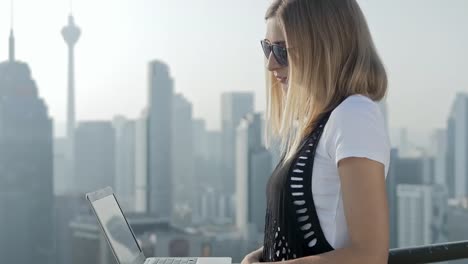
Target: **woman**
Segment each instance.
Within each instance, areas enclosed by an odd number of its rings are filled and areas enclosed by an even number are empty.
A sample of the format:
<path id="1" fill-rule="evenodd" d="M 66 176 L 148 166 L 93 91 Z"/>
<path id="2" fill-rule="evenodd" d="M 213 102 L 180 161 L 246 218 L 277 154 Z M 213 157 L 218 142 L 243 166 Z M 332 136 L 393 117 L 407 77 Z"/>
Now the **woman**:
<path id="1" fill-rule="evenodd" d="M 389 244 L 389 229 L 385 182 L 390 160 L 390 145 L 385 123 L 377 102 L 385 97 L 387 86 L 386 73 L 374 46 L 365 18 L 355 0 L 275 0 L 266 13 L 267 34 L 261 44 L 267 59 L 267 68 L 271 75 L 267 101 L 267 118 L 271 132 L 282 139 L 282 158 L 270 178 L 267 187 L 267 210 L 265 220 L 264 246 L 245 257 L 241 264 L 284 261 L 293 264 L 347 263 L 372 264 L 387 263 Z"/>

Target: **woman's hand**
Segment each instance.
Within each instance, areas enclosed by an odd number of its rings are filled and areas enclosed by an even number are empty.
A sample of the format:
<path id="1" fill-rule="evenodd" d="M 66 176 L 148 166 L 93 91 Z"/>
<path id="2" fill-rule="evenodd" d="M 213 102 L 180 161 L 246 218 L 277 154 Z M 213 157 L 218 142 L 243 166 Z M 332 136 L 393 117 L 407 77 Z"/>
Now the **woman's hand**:
<path id="1" fill-rule="evenodd" d="M 260 261 L 261 255 L 263 251 L 263 245 L 262 247 L 246 255 L 242 261 L 241 264 L 248 264 L 259 263 Z"/>

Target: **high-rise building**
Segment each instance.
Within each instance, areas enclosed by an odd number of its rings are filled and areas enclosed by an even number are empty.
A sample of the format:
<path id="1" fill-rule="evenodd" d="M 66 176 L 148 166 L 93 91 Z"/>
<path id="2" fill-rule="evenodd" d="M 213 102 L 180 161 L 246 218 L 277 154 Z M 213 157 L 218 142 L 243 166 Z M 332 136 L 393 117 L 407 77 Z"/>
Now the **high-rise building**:
<path id="1" fill-rule="evenodd" d="M 399 155 L 403 157 L 405 157 L 409 156 L 410 148 L 408 140 L 408 133 L 407 128 L 402 128 L 400 129 L 399 146 Z"/>
<path id="2" fill-rule="evenodd" d="M 447 167 L 448 172 L 447 174 L 449 183 L 450 185 L 453 178 L 454 190 L 453 197 L 457 198 L 468 197 L 468 94 L 458 93 L 453 104 L 449 118 L 447 139 L 448 137 L 447 154 L 448 158 Z M 451 190 L 452 186 L 449 186 L 449 190 Z M 450 138 L 451 135 L 454 138 Z"/>
<path id="3" fill-rule="evenodd" d="M 71 229 L 69 225 L 71 221 L 81 213 L 89 212 L 89 205 L 82 195 L 74 194 L 66 194 L 59 194 L 54 196 L 55 218 L 54 224 L 55 234 L 56 258 L 56 264 L 69 264 L 71 259 L 73 249 L 72 244 L 73 238 Z"/>
<path id="4" fill-rule="evenodd" d="M 111 122 L 103 121 L 87 121 L 78 123 L 76 131 L 75 162 L 75 175 L 78 180 L 75 184 L 75 192 L 81 194 L 97 190 L 109 186 L 115 188 L 114 180 L 115 178 L 115 133 Z"/>
<path id="5" fill-rule="evenodd" d="M 431 136 L 431 140 L 432 144 L 430 150 L 430 155 L 434 157 L 434 183 L 443 186 L 447 187 L 446 166 L 447 140 L 446 130 L 442 129 L 436 129 Z"/>
<path id="6" fill-rule="evenodd" d="M 222 94 L 221 102 L 222 112 L 222 143 L 223 165 L 223 180 L 222 178 L 224 192 L 228 195 L 234 196 L 235 191 L 235 169 L 236 163 L 235 159 L 236 155 L 236 130 L 242 118 L 248 113 L 254 112 L 254 94 L 249 92 L 233 92 L 231 93 L 226 93 Z M 228 217 L 233 217 L 232 215 L 228 215 Z"/>
<path id="7" fill-rule="evenodd" d="M 465 241 L 468 236 L 468 225 L 465 224 L 468 223 L 468 200 L 465 198 L 457 200 L 452 200 L 448 208 L 446 228 L 447 236 L 448 241 Z M 459 260 L 455 260 L 448 262 L 451 264 L 465 264 L 467 259 L 461 259 Z"/>
<path id="8" fill-rule="evenodd" d="M 179 94 L 178 94 L 173 97 L 172 125 L 171 160 L 172 166 L 171 171 L 173 179 L 173 200 L 174 204 L 184 205 L 189 205 L 189 208 L 193 208 L 195 205 L 194 189 L 195 185 L 194 172 L 194 155 L 193 136 L 192 105 L 186 98 Z"/>
<path id="9" fill-rule="evenodd" d="M 148 211 L 161 217 L 171 217 L 173 208 L 172 197 L 172 174 L 171 169 L 172 165 L 171 160 L 171 142 L 172 122 L 173 84 L 173 80 L 170 74 L 168 66 L 164 63 L 159 61 L 153 61 L 149 63 L 149 93 L 148 130 L 148 205 Z"/>
<path id="10" fill-rule="evenodd" d="M 67 106 L 67 132 L 66 130 L 67 147 L 65 159 L 65 166 L 66 172 L 63 176 L 67 177 L 62 181 L 70 183 L 73 185 L 79 180 L 75 178 L 75 160 L 74 156 L 75 152 L 75 127 L 76 129 L 75 120 L 75 77 L 74 66 L 75 62 L 74 51 L 75 46 L 79 39 L 81 34 L 80 28 L 75 24 L 73 15 L 70 14 L 68 18 L 68 25 L 63 28 L 61 32 L 64 39 L 68 47 L 68 83 Z"/>
<path id="11" fill-rule="evenodd" d="M 271 156 L 262 143 L 262 132 L 261 115 L 251 113 L 242 119 L 237 129 L 236 150 L 236 225 L 240 232 L 244 233 L 244 235 L 256 235 L 255 232 L 262 232 L 264 227 L 264 220 L 266 208 L 266 198 L 265 193 L 266 184 L 271 172 Z M 253 230 L 254 234 L 250 234 Z"/>
<path id="12" fill-rule="evenodd" d="M 429 161 L 430 164 L 430 159 L 426 157 L 414 158 L 407 158 L 399 156 L 399 150 L 395 148 L 391 150 L 391 161 L 386 184 L 390 215 L 390 247 L 397 247 L 399 239 L 399 224 L 398 219 L 400 213 L 397 193 L 397 186 L 402 184 L 419 185 L 425 184 L 427 178 L 431 178 L 432 172 L 430 165 L 429 167 L 429 171 L 426 165 Z"/>
<path id="13" fill-rule="evenodd" d="M 386 180 L 386 190 L 388 202 L 389 212 L 390 237 L 390 247 L 394 248 L 398 246 L 397 225 L 397 191 L 398 176 L 397 172 L 398 172 L 397 166 L 398 158 L 398 149 L 392 147 L 390 157 L 390 166 Z"/>
<path id="14" fill-rule="evenodd" d="M 425 185 L 414 185 L 400 184 L 397 188 L 398 210 L 398 247 L 408 247 L 426 245 L 432 243 L 432 229 L 431 229 L 433 209 L 432 204 L 432 190 L 431 186 Z"/>
<path id="15" fill-rule="evenodd" d="M 31 76 L 31 70 L 27 64 L 16 60 L 15 54 L 13 29 L 10 31 L 10 39 L 9 60 L 4 62 L 0 63 L 0 204 L 0 256 L 2 263 L 33 263 L 44 264 L 55 263 L 53 240 L 54 235 L 53 222 L 53 156 L 52 121 L 48 113 L 48 109 L 43 99 L 38 96 L 38 89 L 35 81 Z"/>
<path id="16" fill-rule="evenodd" d="M 194 168 L 194 176 L 196 180 L 193 187 L 196 192 L 195 196 L 199 196 L 193 200 L 199 201 L 195 207 L 195 213 L 199 219 L 223 221 L 226 216 L 227 205 L 226 201 L 223 190 L 221 188 L 223 179 L 219 177 L 222 173 L 221 166 L 222 162 L 221 139 L 221 133 L 218 131 L 210 131 L 206 130 L 205 120 L 195 119 L 193 122 L 193 144 L 194 158 L 196 166 Z M 213 204 L 206 199 L 209 196 L 203 195 L 209 191 L 214 193 L 210 197 L 214 197 L 215 201 L 214 209 L 206 205 Z M 208 217 L 208 210 L 210 213 L 211 217 Z"/>
<path id="17" fill-rule="evenodd" d="M 261 148 L 251 153 L 250 160 L 249 189 L 249 214 L 251 217 L 251 222 L 255 224 L 256 231 L 260 233 L 264 231 L 265 220 L 266 204 L 267 204 L 266 197 L 266 188 L 268 180 L 272 172 L 272 160 L 271 153 L 264 148 Z"/>
<path id="18" fill-rule="evenodd" d="M 446 142 L 447 144 L 445 160 L 445 169 L 447 186 L 448 194 L 450 198 L 455 198 L 455 143 L 456 145 L 455 138 L 455 120 L 453 116 L 449 116 L 447 123 L 447 127 Z"/>
<path id="19" fill-rule="evenodd" d="M 54 195 L 62 195 L 71 191 L 72 185 L 71 179 L 67 175 L 68 171 L 67 170 L 67 148 L 68 142 L 66 138 L 54 138 L 53 151 L 53 158 L 54 156 L 53 164 L 54 186 Z"/>
<path id="20" fill-rule="evenodd" d="M 205 120 L 201 119 L 194 119 L 193 122 L 192 126 L 193 134 L 193 139 L 192 137 L 194 155 L 198 157 L 207 157 L 209 150 L 208 152 L 209 145 L 207 141 L 206 130 L 206 124 Z"/>
<path id="21" fill-rule="evenodd" d="M 147 109 L 144 109 L 141 114 L 140 118 L 136 121 L 135 152 L 135 211 L 142 213 L 147 212 L 148 206 L 147 207 L 148 191 L 148 169 L 147 165 L 148 149 L 148 113 Z"/>
<path id="22" fill-rule="evenodd" d="M 119 198 L 120 204 L 125 212 L 135 211 L 135 193 L 136 189 L 135 185 L 136 163 L 136 121 L 127 119 L 123 117 L 119 116 L 114 118 L 113 125 L 115 132 L 115 192 Z"/>

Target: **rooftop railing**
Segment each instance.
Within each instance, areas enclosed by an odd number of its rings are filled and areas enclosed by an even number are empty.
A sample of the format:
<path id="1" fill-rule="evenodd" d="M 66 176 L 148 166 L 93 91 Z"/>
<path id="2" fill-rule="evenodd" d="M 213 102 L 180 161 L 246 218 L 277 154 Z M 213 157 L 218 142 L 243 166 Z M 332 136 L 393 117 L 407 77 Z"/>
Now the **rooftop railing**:
<path id="1" fill-rule="evenodd" d="M 389 253 L 389 264 L 399 264 L 426 263 L 430 263 L 453 260 L 464 259 L 466 258 L 468 264 L 468 241 L 459 241 L 455 242 L 436 244 L 415 247 L 403 248 L 399 248 L 391 249 Z"/>

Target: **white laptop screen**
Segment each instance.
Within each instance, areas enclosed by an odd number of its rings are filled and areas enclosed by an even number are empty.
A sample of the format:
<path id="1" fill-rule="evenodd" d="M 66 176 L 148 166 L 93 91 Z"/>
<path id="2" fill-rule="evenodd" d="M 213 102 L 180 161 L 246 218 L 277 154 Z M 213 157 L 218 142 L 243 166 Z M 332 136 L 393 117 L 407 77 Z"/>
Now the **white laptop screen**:
<path id="1" fill-rule="evenodd" d="M 115 199 L 114 195 L 110 195 L 91 203 L 99 219 L 111 245 L 120 263 L 131 263 L 141 252 L 133 235 L 126 221 L 122 212 Z"/>

